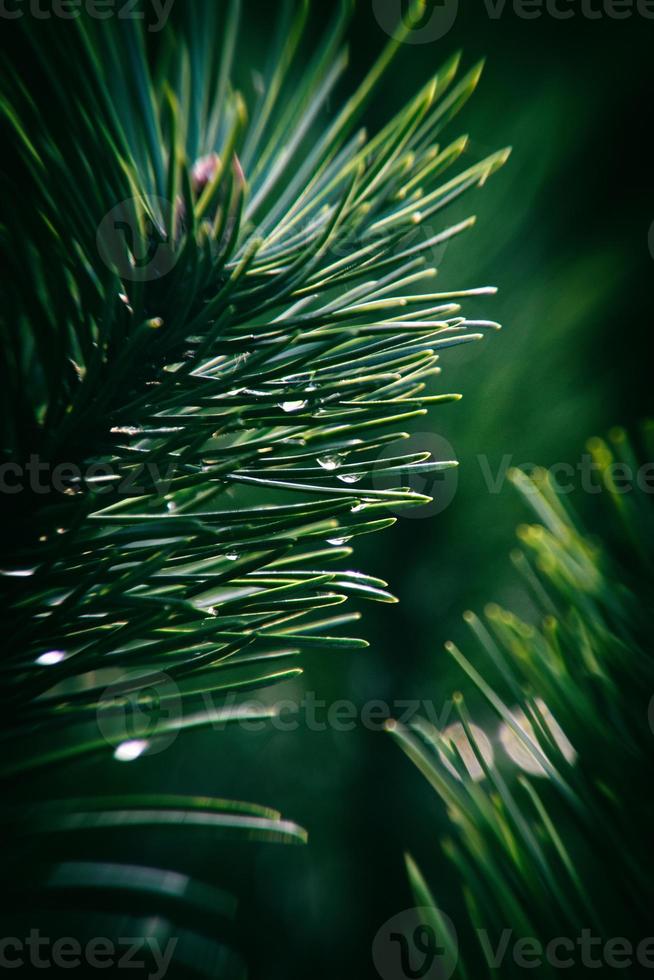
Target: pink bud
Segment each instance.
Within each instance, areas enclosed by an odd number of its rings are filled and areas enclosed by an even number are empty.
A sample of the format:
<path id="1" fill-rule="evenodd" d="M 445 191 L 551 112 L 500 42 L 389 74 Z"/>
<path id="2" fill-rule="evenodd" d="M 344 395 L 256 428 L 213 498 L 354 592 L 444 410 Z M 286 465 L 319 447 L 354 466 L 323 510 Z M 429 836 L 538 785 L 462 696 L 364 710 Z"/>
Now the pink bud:
<path id="1" fill-rule="evenodd" d="M 196 195 L 200 195 L 205 188 L 214 178 L 220 166 L 220 158 L 217 153 L 212 153 L 199 158 L 193 165 L 191 174 L 193 191 Z"/>

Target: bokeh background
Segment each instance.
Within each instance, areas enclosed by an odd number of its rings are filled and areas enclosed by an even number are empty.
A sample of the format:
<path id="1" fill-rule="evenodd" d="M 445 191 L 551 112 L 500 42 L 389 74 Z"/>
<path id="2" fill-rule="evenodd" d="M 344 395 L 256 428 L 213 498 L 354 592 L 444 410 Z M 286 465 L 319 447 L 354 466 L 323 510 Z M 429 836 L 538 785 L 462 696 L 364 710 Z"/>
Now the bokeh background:
<path id="1" fill-rule="evenodd" d="M 445 352 L 435 390 L 463 392 L 463 402 L 437 408 L 415 428 L 419 439 L 436 435 L 452 445 L 461 464 L 456 494 L 443 512 L 422 519 L 400 518 L 392 530 L 360 541 L 351 565 L 389 581 L 400 605 L 366 605 L 361 630 L 371 644 L 367 651 L 306 657 L 304 678 L 275 691 L 275 697 L 301 698 L 308 690 L 321 702 L 350 699 L 360 708 L 372 701 L 430 700 L 438 712 L 461 683 L 442 648 L 447 638 L 466 643 L 461 613 L 494 600 L 518 606 L 523 601 L 508 557 L 525 510 L 508 483 L 492 494 L 483 475 L 508 464 L 579 462 L 587 438 L 619 422 L 630 425 L 651 411 L 648 296 L 653 266 L 647 238 L 654 216 L 651 159 L 645 149 L 651 109 L 651 57 L 654 22 L 640 17 L 586 19 L 579 12 L 571 19 L 521 19 L 507 0 L 500 18 L 492 19 L 483 0 L 461 3 L 452 30 L 436 42 L 404 47 L 366 116 L 372 132 L 455 51 L 464 50 L 464 66 L 488 58 L 479 90 L 447 131 L 450 138 L 469 132 L 471 160 L 506 145 L 514 146 L 511 162 L 485 186 L 443 215 L 443 222 L 476 213 L 478 225 L 447 248 L 438 277 L 439 289 L 497 284 L 499 295 L 470 304 L 468 311 L 504 324 L 481 343 Z M 438 846 L 446 825 L 441 804 L 386 734 L 358 725 L 352 732 L 312 731 L 302 723 L 297 731 L 219 732 L 186 735 L 163 753 L 120 771 L 122 787 L 145 789 L 165 775 L 169 790 L 255 800 L 275 807 L 310 830 L 308 848 L 237 844 L 187 856 L 199 871 L 217 868 L 240 897 L 235 943 L 246 951 L 252 977 L 268 980 L 374 977 L 370 944 L 386 919 L 413 904 L 404 873 L 403 853 L 408 850 L 418 859 L 442 907 L 457 921 L 457 884 Z M 361 76 L 387 38 L 369 0 L 359 0 L 351 37 L 351 65 L 346 87 Z M 264 58 L 276 4 L 248 2 L 242 85 L 253 85 L 249 69 Z"/>

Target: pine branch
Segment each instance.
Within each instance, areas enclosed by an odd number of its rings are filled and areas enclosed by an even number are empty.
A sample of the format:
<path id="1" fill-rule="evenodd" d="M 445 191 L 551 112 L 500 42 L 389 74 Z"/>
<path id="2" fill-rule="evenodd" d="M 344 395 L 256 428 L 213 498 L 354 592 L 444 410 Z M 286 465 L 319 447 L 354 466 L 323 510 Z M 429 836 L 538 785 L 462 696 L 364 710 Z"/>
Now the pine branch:
<path id="1" fill-rule="evenodd" d="M 593 438 L 588 445 L 608 503 L 602 523 L 602 540 L 590 539 L 545 470 L 530 478 L 516 470 L 512 478 L 541 523 L 519 528 L 519 538 L 529 557 L 519 550 L 512 556 L 533 598 L 539 619 L 531 623 L 493 604 L 486 609 L 485 623 L 471 611 L 464 616 L 477 640 L 478 656 L 467 656 L 451 643 L 446 648 L 499 721 L 499 740 L 489 740 L 488 725 L 472 725 L 462 695 L 454 697 L 460 721 L 441 733 L 423 720 L 406 728 L 391 723 L 393 734 L 445 803 L 451 818 L 451 836 L 442 845 L 460 875 L 469 921 L 459 921 L 467 966 L 480 976 L 495 976 L 478 937 L 484 932 L 495 949 L 504 930 L 513 930 L 514 939 L 535 937 L 543 946 L 556 937 L 577 938 L 589 930 L 604 943 L 617 936 L 627 936 L 635 951 L 648 934 L 651 884 L 642 860 L 651 831 L 651 802 L 642 785 L 651 752 L 651 695 L 654 685 L 651 651 L 652 539 L 654 528 L 651 502 L 642 488 L 638 457 L 624 431 L 616 428 L 608 441 Z M 522 976 L 522 967 L 508 953 L 501 967 L 502 977 Z M 626 494 L 617 467 L 632 473 L 632 490 Z M 627 976 L 641 975 L 635 955 Z"/>
<path id="2" fill-rule="evenodd" d="M 304 650 L 358 648 L 365 642 L 337 632 L 359 617 L 336 608 L 349 598 L 395 602 L 384 581 L 337 567 L 351 555 L 350 539 L 388 527 L 399 509 L 429 500 L 403 485 L 406 477 L 456 465 L 418 452 L 379 460 L 380 448 L 407 436 L 403 425 L 459 395 L 433 392 L 442 350 L 480 338 L 479 329 L 496 324 L 465 318 L 461 303 L 493 288 L 433 291 L 433 255 L 474 223 L 473 218 L 448 226 L 440 212 L 503 165 L 507 150 L 466 166 L 440 182 L 466 151 L 465 138 L 440 146 L 440 132 L 471 96 L 480 75 L 477 66 L 457 82 L 458 56 L 448 61 L 412 100 L 372 137 L 358 126 L 379 80 L 401 50 L 404 25 L 337 112 L 326 106 L 337 95 L 349 61 L 343 42 L 352 4 L 340 2 L 329 31 L 307 58 L 307 4 L 289 5 L 264 76 L 254 93 L 236 88 L 240 4 L 200 1 L 174 11 L 178 21 L 154 38 L 140 20 L 79 18 L 43 26 L 29 17 L 14 24 L 12 54 L 0 68 L 4 214 L 0 244 L 9 274 L 0 304 L 3 369 L 3 473 L 23 482 L 9 497 L 0 565 L 6 602 L 3 701 L 4 775 L 26 781 L 38 797 L 42 773 L 112 750 L 118 760 L 133 761 L 179 731 L 267 717 L 242 700 L 243 694 L 298 675 Z M 273 812 L 234 801 L 135 795 L 47 799 L 35 809 L 17 801 L 2 818 L 21 842 L 9 863 L 9 876 L 37 839 L 54 871 L 35 870 L 37 900 L 61 888 L 86 895 L 97 881 L 168 900 L 163 870 L 126 866 L 119 846 L 109 863 L 62 860 L 79 837 L 111 841 L 111 829 L 190 827 L 213 838 L 232 833 L 285 842 L 305 840 L 305 832 Z M 109 680 L 118 702 L 154 688 L 162 717 L 144 735 L 111 742 L 102 726 Z M 378 475 L 397 476 L 396 489 L 376 489 Z M 22 68 L 35 65 L 28 87 Z M 47 112 L 35 93 L 48 92 Z"/>

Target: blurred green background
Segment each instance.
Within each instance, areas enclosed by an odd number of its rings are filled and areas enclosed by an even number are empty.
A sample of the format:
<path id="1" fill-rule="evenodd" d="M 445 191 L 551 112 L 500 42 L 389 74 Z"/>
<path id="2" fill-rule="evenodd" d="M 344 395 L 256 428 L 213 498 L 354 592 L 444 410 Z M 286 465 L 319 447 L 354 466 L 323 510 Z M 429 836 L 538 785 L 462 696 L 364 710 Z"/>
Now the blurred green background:
<path id="1" fill-rule="evenodd" d="M 460 614 L 492 600 L 520 604 L 508 555 L 524 512 L 510 485 L 489 493 L 483 468 L 495 475 L 502 464 L 578 462 L 587 437 L 618 422 L 629 424 L 651 411 L 649 324 L 645 298 L 654 260 L 648 250 L 648 231 L 654 216 L 650 160 L 644 149 L 654 23 L 635 15 L 628 19 L 520 19 L 508 2 L 500 19 L 491 19 L 483 2 L 461 5 L 450 33 L 435 43 L 405 46 L 368 112 L 366 123 L 373 132 L 454 51 L 462 48 L 466 67 L 485 55 L 488 63 L 476 95 L 445 133 L 451 139 L 469 132 L 472 160 L 510 143 L 514 149 L 510 163 L 484 187 L 444 214 L 443 224 L 475 212 L 478 224 L 448 247 L 438 278 L 438 289 L 497 284 L 500 294 L 468 304 L 466 313 L 500 321 L 505 329 L 477 344 L 445 352 L 435 390 L 463 392 L 463 402 L 435 409 L 414 428 L 451 442 L 461 463 L 456 494 L 444 512 L 424 519 L 400 518 L 393 530 L 361 540 L 351 566 L 386 579 L 400 600 L 400 606 L 366 605 L 361 630 L 372 645 L 365 652 L 306 658 L 304 678 L 275 690 L 274 697 L 300 699 L 307 690 L 323 703 L 350 698 L 359 708 L 375 699 L 395 705 L 407 699 L 430 700 L 439 713 L 459 681 L 442 649 L 445 639 L 465 637 Z M 385 920 L 413 904 L 405 877 L 403 851 L 414 853 L 448 914 L 457 912 L 456 883 L 437 846 L 445 824 L 440 802 L 387 736 L 358 725 L 352 732 L 311 731 L 302 723 L 297 731 L 189 733 L 164 753 L 120 771 L 123 788 L 154 788 L 165 771 L 169 790 L 255 800 L 275 807 L 310 830 L 308 848 L 240 844 L 187 855 L 196 869 L 216 868 L 241 898 L 235 941 L 245 952 L 254 978 L 374 977 L 370 943 Z M 349 83 L 361 76 L 386 39 L 369 1 L 361 0 L 353 26 Z M 274 11 L 264 2 L 249 4 L 245 31 L 254 64 L 263 56 Z M 243 84 L 253 84 L 244 68 Z"/>

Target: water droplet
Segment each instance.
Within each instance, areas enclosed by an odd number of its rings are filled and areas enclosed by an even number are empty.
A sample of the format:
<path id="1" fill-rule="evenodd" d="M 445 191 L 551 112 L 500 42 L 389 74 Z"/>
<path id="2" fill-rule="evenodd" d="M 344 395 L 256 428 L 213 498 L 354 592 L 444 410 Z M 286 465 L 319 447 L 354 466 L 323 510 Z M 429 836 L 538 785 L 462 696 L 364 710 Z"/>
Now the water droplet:
<path id="1" fill-rule="evenodd" d="M 346 536 L 338 538 L 327 539 L 327 543 L 333 546 L 337 547 L 341 546 L 345 544 L 351 540 L 351 536 Z"/>
<path id="2" fill-rule="evenodd" d="M 334 453 L 330 453 L 317 457 L 318 464 L 324 469 L 328 471 L 333 471 L 339 469 L 347 455 L 344 454 Z"/>
<path id="3" fill-rule="evenodd" d="M 235 550 L 231 550 L 226 552 L 224 556 L 227 560 L 232 561 L 236 561 L 240 555 Z"/>
<path id="4" fill-rule="evenodd" d="M 286 413 L 292 413 L 300 411 L 307 406 L 307 401 L 305 400 L 303 401 L 292 401 L 282 402 L 279 407 Z"/>
<path id="5" fill-rule="evenodd" d="M 351 513 L 356 513 L 360 512 L 364 509 L 366 505 L 363 503 L 358 503 L 351 508 Z"/>
<path id="6" fill-rule="evenodd" d="M 363 479 L 364 473 L 347 473 L 338 475 L 338 479 L 347 484 L 354 484 L 358 482 Z"/>
<path id="7" fill-rule="evenodd" d="M 50 666 L 58 664 L 66 659 L 66 652 L 59 650 L 51 650 L 42 654 L 36 658 L 36 663 L 43 666 Z"/>
<path id="8" fill-rule="evenodd" d="M 176 511 L 177 510 L 177 506 L 175 502 L 171 500 L 169 501 L 168 501 L 166 505 L 168 512 L 172 513 Z"/>
<path id="9" fill-rule="evenodd" d="M 141 739 L 135 739 L 123 742 L 118 745 L 114 752 L 114 758 L 118 761 L 127 762 L 132 761 L 140 757 L 149 747 L 149 741 Z"/>

